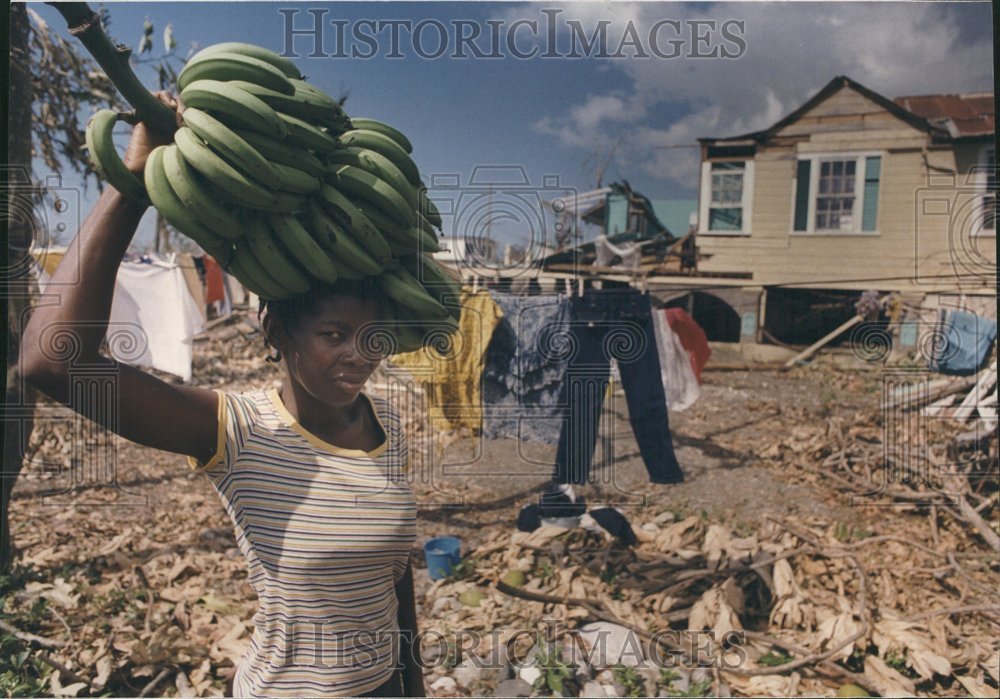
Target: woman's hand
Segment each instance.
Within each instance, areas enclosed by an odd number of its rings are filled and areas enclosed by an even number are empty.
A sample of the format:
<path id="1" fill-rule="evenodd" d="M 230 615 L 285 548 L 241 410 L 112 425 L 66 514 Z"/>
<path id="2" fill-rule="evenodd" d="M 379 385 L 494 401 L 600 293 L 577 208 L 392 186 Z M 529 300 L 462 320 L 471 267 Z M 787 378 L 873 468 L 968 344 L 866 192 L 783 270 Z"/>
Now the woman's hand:
<path id="1" fill-rule="evenodd" d="M 146 160 L 150 152 L 160 145 L 166 145 L 172 141 L 172 134 L 166 134 L 152 129 L 144 122 L 137 122 L 134 127 L 123 161 L 127 168 L 142 179 Z M 159 100 L 175 111 L 179 127 L 182 123 L 180 112 L 184 108 L 178 99 L 173 97 L 167 91 L 160 91 L 154 94 Z"/>

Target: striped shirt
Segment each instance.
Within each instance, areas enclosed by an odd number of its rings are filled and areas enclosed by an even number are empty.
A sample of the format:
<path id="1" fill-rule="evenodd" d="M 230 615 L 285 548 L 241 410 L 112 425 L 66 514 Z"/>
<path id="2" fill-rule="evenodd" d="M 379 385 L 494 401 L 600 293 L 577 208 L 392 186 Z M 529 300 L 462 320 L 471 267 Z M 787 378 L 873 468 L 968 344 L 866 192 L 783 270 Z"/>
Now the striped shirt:
<path id="1" fill-rule="evenodd" d="M 251 642 L 237 669 L 234 680 L 234 696 L 346 696 L 366 693 L 388 680 L 397 665 L 398 602 L 394 587 L 404 574 L 415 535 L 416 503 L 405 474 L 409 454 L 399 419 L 384 399 L 364 396 L 385 436 L 380 446 L 371 451 L 345 449 L 326 442 L 305 429 L 288 412 L 275 389 L 236 394 L 219 391 L 219 434 L 216 454 L 204 464 L 189 456 L 191 467 L 209 475 L 234 525 L 237 543 L 249 565 L 249 581 L 260 599 Z"/>

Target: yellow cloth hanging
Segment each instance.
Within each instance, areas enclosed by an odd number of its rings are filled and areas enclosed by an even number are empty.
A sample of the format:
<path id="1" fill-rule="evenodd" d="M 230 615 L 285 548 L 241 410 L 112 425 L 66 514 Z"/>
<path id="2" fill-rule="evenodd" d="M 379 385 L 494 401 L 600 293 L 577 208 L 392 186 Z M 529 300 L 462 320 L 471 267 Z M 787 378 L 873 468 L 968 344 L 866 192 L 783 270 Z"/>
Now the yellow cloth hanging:
<path id="1" fill-rule="evenodd" d="M 428 399 L 433 429 L 454 429 L 467 428 L 474 435 L 478 435 L 482 427 L 482 407 L 481 384 L 484 356 L 495 329 L 504 315 L 487 291 L 473 291 L 467 287 L 463 288 L 458 332 L 453 336 L 450 350 L 445 355 L 431 347 L 395 356 L 391 361 L 394 365 L 407 369 L 421 385 Z"/>

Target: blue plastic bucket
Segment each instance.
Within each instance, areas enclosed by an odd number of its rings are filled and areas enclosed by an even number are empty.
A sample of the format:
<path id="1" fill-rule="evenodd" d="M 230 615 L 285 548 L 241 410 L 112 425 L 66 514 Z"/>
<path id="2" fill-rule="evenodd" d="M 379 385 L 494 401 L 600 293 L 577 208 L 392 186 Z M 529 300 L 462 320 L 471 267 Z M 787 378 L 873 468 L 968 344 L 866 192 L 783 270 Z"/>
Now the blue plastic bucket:
<path id="1" fill-rule="evenodd" d="M 452 570 L 461 561 L 460 541 L 457 537 L 446 536 L 429 539 L 424 545 L 424 551 L 429 573 L 432 580 L 437 580 L 445 578 L 451 574 Z"/>

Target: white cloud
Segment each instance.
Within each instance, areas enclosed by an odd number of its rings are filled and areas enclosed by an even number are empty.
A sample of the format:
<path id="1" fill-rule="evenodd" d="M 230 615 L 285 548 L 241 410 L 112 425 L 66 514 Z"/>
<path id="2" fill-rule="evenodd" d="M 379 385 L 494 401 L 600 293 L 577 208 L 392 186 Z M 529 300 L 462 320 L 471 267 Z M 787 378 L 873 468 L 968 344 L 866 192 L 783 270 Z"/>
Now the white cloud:
<path id="1" fill-rule="evenodd" d="M 534 128 L 557 138 L 567 147 L 592 149 L 594 144 L 613 140 L 608 135 L 628 128 L 628 141 L 621 146 L 616 161 L 623 171 L 638 169 L 694 188 L 697 174 L 697 149 L 651 149 L 661 145 L 694 144 L 698 137 L 734 135 L 766 127 L 794 110 L 837 75 L 845 75 L 887 97 L 932 93 L 991 90 L 993 82 L 991 36 L 962 41 L 962 23 L 976 12 L 988 22 L 989 9 L 955 3 L 729 3 L 700 6 L 666 3 L 586 3 L 544 6 L 564 9 L 558 21 L 577 20 L 591 33 L 600 20 L 612 19 L 607 36 L 612 52 L 629 20 L 633 20 L 643 38 L 658 19 L 709 19 L 719 23 L 734 19 L 745 23 L 746 53 L 737 59 L 602 59 L 591 64 L 622 72 L 625 82 L 611 94 L 581 94 L 579 102 L 539 121 Z M 538 5 L 506 6 L 497 17 L 544 19 Z M 669 123 L 657 122 L 657 116 L 666 113 L 683 114 Z M 693 45 L 689 34 L 687 38 L 686 51 Z"/>

